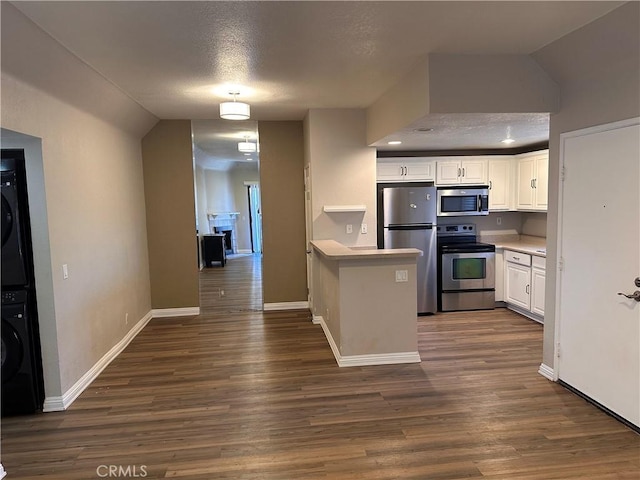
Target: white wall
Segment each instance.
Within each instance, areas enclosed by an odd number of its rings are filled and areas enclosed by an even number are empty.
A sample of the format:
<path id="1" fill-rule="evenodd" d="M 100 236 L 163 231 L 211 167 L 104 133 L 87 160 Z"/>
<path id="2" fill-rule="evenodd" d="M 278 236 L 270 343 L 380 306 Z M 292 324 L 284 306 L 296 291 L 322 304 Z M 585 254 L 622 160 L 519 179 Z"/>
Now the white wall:
<path id="1" fill-rule="evenodd" d="M 640 116 L 640 2 L 628 2 L 610 13 L 534 53 L 534 57 L 560 86 L 562 94 L 560 111 L 550 117 L 549 173 L 549 196 L 545 319 L 543 363 L 550 367 L 554 364 L 554 349 L 556 294 L 556 269 L 551 267 L 557 264 L 557 235 L 559 184 L 559 154 L 560 134 L 584 128 Z"/>
<path id="2" fill-rule="evenodd" d="M 41 238 L 35 238 L 37 270 L 53 272 L 48 281 L 54 304 L 41 317 L 44 335 L 42 339 L 45 369 L 45 393 L 47 397 L 60 397 L 66 392 L 127 334 L 130 329 L 150 311 L 150 288 L 140 138 L 157 120 L 58 44 L 9 4 L 2 2 L 2 42 L 13 46 L 2 59 L 2 101 L 1 124 L 3 128 L 42 139 L 42 170 L 50 246 L 50 266 L 42 264 Z M 63 263 L 69 266 L 69 279 L 63 280 L 61 271 Z M 36 287 L 46 291 L 47 287 L 42 284 Z"/>
<path id="3" fill-rule="evenodd" d="M 311 109 L 305 119 L 306 162 L 311 166 L 312 221 L 312 239 L 332 239 L 349 246 L 362 245 L 376 245 L 376 149 L 367 146 L 366 133 L 366 114 L 364 110 L 356 109 Z M 323 205 L 352 205 L 364 203 L 367 212 L 351 213 L 324 213 Z M 368 227 L 368 234 L 360 234 L 360 226 L 364 222 Z M 346 224 L 353 224 L 353 234 L 346 234 Z"/>

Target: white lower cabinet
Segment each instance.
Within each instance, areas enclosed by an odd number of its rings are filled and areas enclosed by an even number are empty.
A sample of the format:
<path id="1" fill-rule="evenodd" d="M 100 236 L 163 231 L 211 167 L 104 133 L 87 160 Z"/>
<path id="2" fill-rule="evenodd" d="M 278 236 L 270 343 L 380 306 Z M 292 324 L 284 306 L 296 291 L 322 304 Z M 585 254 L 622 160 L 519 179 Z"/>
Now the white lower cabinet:
<path id="1" fill-rule="evenodd" d="M 504 253 L 502 249 L 496 247 L 495 262 L 495 302 L 504 302 L 504 287 L 505 283 L 504 278 L 504 274 L 505 270 L 504 265 Z"/>
<path id="2" fill-rule="evenodd" d="M 541 316 L 544 316 L 545 299 L 546 265 L 546 259 L 541 257 L 533 256 L 532 258 L 531 281 L 531 304 L 530 308 L 532 312 Z"/>
<path id="3" fill-rule="evenodd" d="M 544 314 L 545 266 L 545 258 L 508 250 L 504 250 L 504 272 L 505 287 L 504 300 L 509 307 L 533 319 L 542 323 Z"/>

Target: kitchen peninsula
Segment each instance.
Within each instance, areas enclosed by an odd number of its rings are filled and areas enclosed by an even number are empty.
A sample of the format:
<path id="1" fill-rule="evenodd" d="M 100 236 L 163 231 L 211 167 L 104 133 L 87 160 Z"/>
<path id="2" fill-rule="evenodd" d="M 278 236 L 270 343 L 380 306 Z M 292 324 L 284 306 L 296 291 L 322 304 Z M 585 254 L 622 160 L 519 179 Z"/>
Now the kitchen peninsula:
<path id="1" fill-rule="evenodd" d="M 393 249 L 378 249 L 374 247 L 348 247 L 333 240 L 316 240 L 311 242 L 313 263 L 311 285 L 313 318 L 323 329 L 339 366 L 371 365 L 420 362 L 417 344 L 417 296 L 416 263 L 421 251 L 415 248 Z"/>

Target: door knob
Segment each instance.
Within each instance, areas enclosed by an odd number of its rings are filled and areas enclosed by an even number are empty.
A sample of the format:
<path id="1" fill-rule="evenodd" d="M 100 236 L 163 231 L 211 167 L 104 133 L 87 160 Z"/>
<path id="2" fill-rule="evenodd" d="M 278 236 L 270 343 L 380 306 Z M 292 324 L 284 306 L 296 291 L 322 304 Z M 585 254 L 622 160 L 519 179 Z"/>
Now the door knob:
<path id="1" fill-rule="evenodd" d="M 640 302 L 640 290 L 636 290 L 633 294 L 627 294 L 620 292 L 618 292 L 618 295 L 620 295 L 624 296 L 629 299 L 633 299 L 637 302 Z"/>
<path id="2" fill-rule="evenodd" d="M 635 286 L 640 288 L 640 277 L 636 277 L 634 281 L 635 285 Z"/>

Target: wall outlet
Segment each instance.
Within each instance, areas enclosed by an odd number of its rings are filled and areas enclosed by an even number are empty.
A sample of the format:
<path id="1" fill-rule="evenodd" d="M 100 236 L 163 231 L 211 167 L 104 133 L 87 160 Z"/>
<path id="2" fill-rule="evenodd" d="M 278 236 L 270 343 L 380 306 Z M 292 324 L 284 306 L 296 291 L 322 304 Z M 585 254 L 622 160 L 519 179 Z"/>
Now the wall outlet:
<path id="1" fill-rule="evenodd" d="M 346 227 L 346 233 L 348 234 L 352 234 L 353 232 L 353 225 L 351 224 L 347 224 Z"/>
<path id="2" fill-rule="evenodd" d="M 62 265 L 63 279 L 68 279 L 69 275 L 68 269 L 68 265 L 66 264 L 64 264 Z"/>
<path id="3" fill-rule="evenodd" d="M 363 223 L 362 225 L 361 223 L 361 232 L 362 234 L 366 234 L 368 233 L 368 229 L 367 224 Z"/>
<path id="4" fill-rule="evenodd" d="M 497 225 L 501 225 L 502 223 L 502 217 L 497 217 L 496 220 Z"/>
<path id="5" fill-rule="evenodd" d="M 397 283 L 400 282 L 408 282 L 408 271 L 406 270 L 396 270 L 395 273 L 395 280 Z"/>

